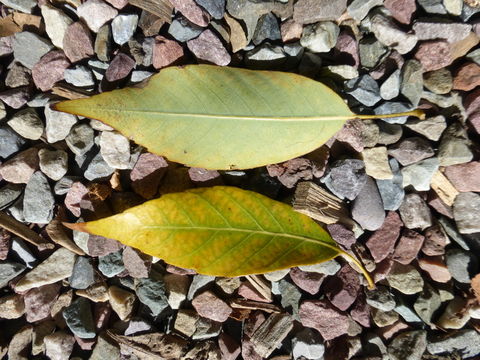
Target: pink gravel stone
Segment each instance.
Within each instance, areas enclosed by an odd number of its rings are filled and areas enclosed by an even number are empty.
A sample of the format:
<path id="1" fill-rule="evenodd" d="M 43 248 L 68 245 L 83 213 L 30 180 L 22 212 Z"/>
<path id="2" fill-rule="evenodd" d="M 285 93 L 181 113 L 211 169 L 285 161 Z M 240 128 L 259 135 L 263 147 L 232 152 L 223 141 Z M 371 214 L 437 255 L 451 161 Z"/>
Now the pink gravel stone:
<path id="1" fill-rule="evenodd" d="M 153 65 L 155 69 L 160 69 L 167 66 L 174 64 L 183 58 L 184 52 L 182 46 L 174 40 L 170 40 L 162 36 L 156 36 L 153 51 Z"/>
<path id="2" fill-rule="evenodd" d="M 399 236 L 401 228 L 403 224 L 399 216 L 396 212 L 389 212 L 382 226 L 367 240 L 366 245 L 370 251 L 371 254 L 376 263 L 380 262 L 386 258 L 393 252 L 396 241 Z"/>
<path id="3" fill-rule="evenodd" d="M 87 351 L 92 350 L 95 344 L 96 344 L 96 340 L 95 338 L 91 339 L 83 339 L 75 335 L 74 337 L 77 343 L 81 349 Z"/>
<path id="4" fill-rule="evenodd" d="M 466 113 L 468 116 L 479 111 L 480 111 L 480 89 L 476 89 L 476 90 L 468 94 L 464 99 L 463 104 L 465 108 Z"/>
<path id="5" fill-rule="evenodd" d="M 272 302 L 268 299 L 265 299 L 251 284 L 250 282 L 243 282 L 238 289 L 238 294 L 246 299 L 263 302 Z"/>
<path id="6" fill-rule="evenodd" d="M 449 166 L 445 168 L 445 174 L 452 183 L 457 190 L 461 192 L 480 192 L 480 162 L 476 161 L 473 162 Z"/>
<path id="7" fill-rule="evenodd" d="M 356 242 L 356 239 L 354 233 L 343 225 L 339 223 L 331 224 L 327 225 L 327 229 L 332 238 L 336 241 L 335 242 L 347 249 L 350 249 L 352 245 Z"/>
<path id="8" fill-rule="evenodd" d="M 443 255 L 445 252 L 445 248 L 449 241 L 449 240 L 443 229 L 440 225 L 435 225 L 428 228 L 424 231 L 425 239 L 421 250 L 425 255 L 432 256 Z"/>
<path id="9" fill-rule="evenodd" d="M 160 182 L 167 170 L 168 164 L 164 158 L 150 153 L 142 153 L 139 157 L 135 165 L 130 174 L 130 178 L 132 181 L 132 187 L 135 192 L 146 199 L 151 199 L 156 195 Z"/>
<path id="10" fill-rule="evenodd" d="M 358 42 L 355 37 L 351 31 L 342 31 L 339 35 L 335 46 L 336 56 L 337 57 L 345 58 L 344 63 L 356 67 L 360 64 L 359 51 L 358 46 Z"/>
<path id="11" fill-rule="evenodd" d="M 396 247 L 392 259 L 402 264 L 406 265 L 412 262 L 416 257 L 418 253 L 422 247 L 424 240 L 424 236 L 413 230 L 405 229 L 402 234 L 398 242 Z"/>
<path id="12" fill-rule="evenodd" d="M 15 109 L 19 109 L 27 103 L 30 97 L 30 92 L 29 87 L 25 86 L 7 90 L 0 93 L 0 100 L 4 102 L 7 105 Z"/>
<path id="13" fill-rule="evenodd" d="M 402 321 L 398 321 L 393 324 L 388 326 L 377 329 L 377 334 L 384 339 L 387 340 L 391 339 L 392 337 L 409 328 L 409 326 L 403 322 Z"/>
<path id="14" fill-rule="evenodd" d="M 79 61 L 83 59 L 88 58 L 94 55 L 93 39 L 89 29 L 84 23 L 79 21 L 72 24 L 68 27 L 65 33 L 63 42 L 64 50 L 65 54 L 72 63 Z"/>
<path id="15" fill-rule="evenodd" d="M 334 308 L 327 300 L 305 300 L 300 306 L 299 311 L 299 315 L 302 325 L 318 330 L 324 339 L 325 340 L 330 340 L 348 333 L 349 325 L 349 320 L 348 316 Z"/>
<path id="16" fill-rule="evenodd" d="M 367 328 L 371 326 L 370 306 L 366 302 L 366 298 L 364 293 L 360 291 L 359 295 L 350 310 L 350 314 L 353 320 L 354 320 L 362 326 Z"/>
<path id="17" fill-rule="evenodd" d="M 30 179 L 34 172 L 38 170 L 39 166 L 38 149 L 36 148 L 30 148 L 18 154 L 9 160 L 4 163 L 0 165 L 0 176 L 8 182 L 15 183 L 27 183 Z"/>
<path id="18" fill-rule="evenodd" d="M 344 265 L 337 273 L 326 280 L 324 287 L 324 291 L 327 297 L 334 306 L 343 311 L 347 310 L 355 301 L 360 290 L 359 274 L 348 265 Z"/>
<path id="19" fill-rule="evenodd" d="M 227 320 L 232 311 L 229 305 L 219 298 L 214 294 L 210 291 L 206 291 L 196 296 L 192 301 L 192 305 L 200 316 L 219 322 L 223 322 Z"/>
<path id="20" fill-rule="evenodd" d="M 183 275 L 193 275 L 197 273 L 193 270 L 189 269 L 185 269 L 181 268 L 168 264 L 167 263 L 166 271 L 172 274 Z"/>
<path id="21" fill-rule="evenodd" d="M 311 161 L 305 158 L 295 158 L 282 163 L 269 165 L 267 166 L 267 170 L 270 176 L 275 176 L 285 187 L 289 188 L 293 188 L 298 181 L 303 180 L 311 180 L 313 177 L 313 172 L 314 166 Z"/>
<path id="22" fill-rule="evenodd" d="M 406 24 L 406 25 L 410 24 L 413 13 L 416 11 L 416 4 L 415 0 L 385 0 L 384 5 L 391 13 L 394 18 L 401 23 Z"/>
<path id="23" fill-rule="evenodd" d="M 170 0 L 171 4 L 189 20 L 193 23 L 199 26 L 203 27 L 207 27 L 210 21 L 210 17 L 208 13 L 199 6 L 197 4 L 194 0 Z"/>
<path id="24" fill-rule="evenodd" d="M 348 120 L 340 131 L 335 134 L 335 138 L 339 141 L 347 144 L 351 146 L 353 150 L 357 152 L 361 152 L 364 148 L 364 144 L 362 134 L 364 132 L 365 126 L 364 121 L 357 119 Z"/>
<path id="25" fill-rule="evenodd" d="M 419 44 L 417 52 L 415 54 L 415 58 L 421 62 L 424 72 L 426 72 L 440 69 L 450 65 L 453 61 L 450 44 L 445 40 L 435 40 L 431 41 L 426 41 Z"/>
<path id="26" fill-rule="evenodd" d="M 432 192 L 429 193 L 428 201 L 428 205 L 438 212 L 439 213 L 451 219 L 453 219 L 453 208 L 447 205 L 440 199 L 436 193 Z"/>
<path id="27" fill-rule="evenodd" d="M 24 296 L 26 319 L 29 322 L 34 322 L 42 320 L 50 316 L 51 308 L 53 304 L 57 298 L 61 287 L 60 283 L 55 283 L 31 289 Z"/>
<path id="28" fill-rule="evenodd" d="M 88 197 L 89 191 L 87 187 L 80 182 L 74 182 L 65 197 L 64 203 L 67 208 L 74 216 L 79 217 L 81 216 L 81 211 L 82 207 L 81 204 L 82 200 L 85 201 Z"/>
<path id="29" fill-rule="evenodd" d="M 106 0 L 107 2 L 117 9 L 121 9 L 125 7 L 128 3 L 128 0 Z"/>
<path id="30" fill-rule="evenodd" d="M 325 278 L 325 275 L 317 273 L 311 272 L 307 272 L 303 271 L 296 267 L 290 270 L 290 276 L 292 280 L 298 287 L 307 292 L 313 295 L 318 293 L 323 282 Z"/>
<path id="31" fill-rule="evenodd" d="M 224 332 L 222 332 L 219 337 L 218 339 L 218 343 L 220 350 L 222 354 L 222 360 L 235 360 L 240 355 L 241 349 L 238 343 L 230 336 Z"/>
<path id="32" fill-rule="evenodd" d="M 55 50 L 46 54 L 36 63 L 32 69 L 32 76 L 36 86 L 43 91 L 51 90 L 54 85 L 57 82 L 64 79 L 64 71 L 69 67 L 70 63 L 62 50 Z"/>
<path id="33" fill-rule="evenodd" d="M 469 91 L 480 85 L 480 66 L 475 63 L 466 63 L 459 68 L 454 76 L 453 85 L 453 90 L 458 90 Z"/>
<path id="34" fill-rule="evenodd" d="M 225 48 L 222 43 L 218 38 L 212 31 L 207 29 L 201 33 L 198 37 L 187 42 L 187 46 L 191 52 L 195 55 L 197 59 L 203 61 L 215 64 L 221 66 L 225 66 L 229 64 L 231 60 L 231 58 L 228 52 Z"/>
<path id="35" fill-rule="evenodd" d="M 5 230 L 4 229 L 0 229 L 0 260 L 6 260 L 9 250 L 10 250 L 11 238 L 10 234 Z"/>
<path id="36" fill-rule="evenodd" d="M 105 73 L 105 79 L 110 82 L 120 81 L 128 76 L 135 66 L 135 60 L 129 56 L 123 53 L 118 53 L 111 62 Z"/>
<path id="37" fill-rule="evenodd" d="M 121 250 L 122 246 L 118 241 L 100 236 L 96 235 L 90 235 L 87 243 L 88 253 L 91 256 L 104 256 L 109 254 Z"/>
<path id="38" fill-rule="evenodd" d="M 373 279 L 375 283 L 376 283 L 385 279 L 389 274 L 393 266 L 394 262 L 391 258 L 387 258 L 377 264 L 373 274 Z"/>
<path id="39" fill-rule="evenodd" d="M 449 271 L 442 258 L 443 257 L 437 256 L 439 257 L 428 257 L 422 258 L 418 260 L 419 267 L 429 275 L 431 279 L 437 282 L 444 283 L 450 281 L 451 275 Z"/>
<path id="40" fill-rule="evenodd" d="M 221 183 L 221 178 L 219 172 L 215 170 L 209 170 L 201 168 L 189 168 L 188 173 L 191 180 L 196 183 Z"/>
<path id="41" fill-rule="evenodd" d="M 130 276 L 134 278 L 146 278 L 148 277 L 151 264 L 151 257 L 147 255 L 143 254 L 132 248 L 127 246 L 122 253 L 124 265 Z"/>
<path id="42" fill-rule="evenodd" d="M 284 43 L 296 41 L 300 39 L 302 34 L 303 28 L 303 26 L 292 19 L 289 19 L 281 24 L 281 34 L 282 40 Z"/>

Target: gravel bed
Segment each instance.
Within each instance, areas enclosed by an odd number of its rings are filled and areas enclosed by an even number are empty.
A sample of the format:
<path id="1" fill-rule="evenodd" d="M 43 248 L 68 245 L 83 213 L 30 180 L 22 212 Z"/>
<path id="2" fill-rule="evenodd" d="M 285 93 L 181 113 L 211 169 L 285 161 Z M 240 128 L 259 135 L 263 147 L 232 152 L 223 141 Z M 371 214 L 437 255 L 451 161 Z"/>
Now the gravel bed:
<path id="1" fill-rule="evenodd" d="M 0 358 L 17 359 L 246 359 L 374 360 L 480 359 L 480 168 L 478 143 L 480 130 L 480 2 L 475 0 L 81 0 L 0 0 L 0 222 L 13 225 L 0 230 Z M 323 147 L 300 158 L 247 171 L 214 171 L 185 167 L 148 152 L 101 122 L 53 111 L 49 104 L 138 84 L 166 66 L 200 63 L 294 72 L 324 82 L 342 96 L 357 114 L 378 114 L 423 109 L 427 119 L 400 117 L 371 121 L 352 120 Z M 348 216 L 328 218 L 311 210 L 309 215 L 328 223 L 327 229 L 340 246 L 355 251 L 375 279 L 377 290 L 367 291 L 363 277 L 341 260 L 241 278 L 216 278 L 177 268 L 109 239 L 66 230 L 61 221 L 85 221 L 106 216 L 167 193 L 220 184 L 242 187 L 291 204 L 296 191 L 326 192 L 346 210 Z"/>

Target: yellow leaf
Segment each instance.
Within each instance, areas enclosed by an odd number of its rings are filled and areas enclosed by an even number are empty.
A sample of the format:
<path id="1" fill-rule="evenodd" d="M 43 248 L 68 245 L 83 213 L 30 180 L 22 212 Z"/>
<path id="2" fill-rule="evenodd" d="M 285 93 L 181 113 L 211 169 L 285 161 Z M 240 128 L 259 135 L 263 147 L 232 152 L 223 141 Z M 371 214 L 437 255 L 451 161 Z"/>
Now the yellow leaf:
<path id="1" fill-rule="evenodd" d="M 184 67 L 170 67 L 151 77 L 143 88 L 128 88 L 100 94 L 89 98 L 65 101 L 54 105 L 54 109 L 103 121 L 137 143 L 147 148 L 149 152 L 164 156 L 170 160 L 191 166 L 212 169 L 247 169 L 280 162 L 309 153 L 320 146 L 341 129 L 346 120 L 354 118 L 394 117 L 404 115 L 420 116 L 419 111 L 383 116 L 358 116 L 350 111 L 344 100 L 323 84 L 296 74 L 272 71 L 257 71 L 235 68 L 206 65 L 191 65 Z"/>
<path id="2" fill-rule="evenodd" d="M 65 225 L 72 229 L 115 239 L 126 245 L 136 248 L 150 255 L 158 257 L 175 266 L 193 269 L 202 274 L 221 276 L 237 276 L 264 273 L 294 266 L 314 264 L 329 260 L 340 255 L 359 266 L 372 287 L 373 282 L 358 261 L 340 249 L 326 231 L 308 217 L 295 211 L 288 205 L 270 199 L 262 195 L 233 187 L 219 186 L 218 187 L 193 189 L 178 193 L 168 194 L 127 210 L 120 214 L 92 222 Z"/>

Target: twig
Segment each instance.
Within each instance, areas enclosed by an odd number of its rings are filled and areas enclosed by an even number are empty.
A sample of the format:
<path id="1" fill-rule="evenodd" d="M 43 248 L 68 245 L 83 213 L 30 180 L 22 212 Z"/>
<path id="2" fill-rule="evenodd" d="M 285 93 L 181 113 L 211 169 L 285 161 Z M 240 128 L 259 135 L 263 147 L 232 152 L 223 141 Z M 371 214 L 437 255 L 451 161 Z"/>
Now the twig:
<path id="1" fill-rule="evenodd" d="M 22 238 L 28 242 L 38 247 L 39 250 L 52 249 L 55 247 L 54 244 L 47 242 L 35 232 L 28 227 L 2 211 L 0 211 L 0 226 L 6 230 Z"/>

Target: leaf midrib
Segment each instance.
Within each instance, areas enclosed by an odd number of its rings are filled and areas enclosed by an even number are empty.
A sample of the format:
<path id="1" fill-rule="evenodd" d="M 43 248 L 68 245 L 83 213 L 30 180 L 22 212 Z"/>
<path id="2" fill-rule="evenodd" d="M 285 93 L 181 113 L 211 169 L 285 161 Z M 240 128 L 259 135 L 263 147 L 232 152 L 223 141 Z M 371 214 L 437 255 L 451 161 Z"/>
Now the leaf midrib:
<path id="1" fill-rule="evenodd" d="M 149 226 L 142 226 L 142 229 L 148 229 L 152 228 L 156 229 L 175 230 L 210 231 L 214 231 L 250 233 L 262 235 L 273 236 L 280 236 L 312 243 L 325 246 L 330 248 L 334 250 L 339 253 L 343 252 L 339 248 L 332 244 L 330 244 L 319 239 L 290 234 L 282 232 L 271 232 L 259 230 L 232 228 L 221 227 L 223 228 L 210 227 L 198 226 L 167 226 L 151 225 Z"/>
<path id="2" fill-rule="evenodd" d="M 207 114 L 187 113 L 167 112 L 154 110 L 134 109 L 129 109 L 107 108 L 101 107 L 100 110 L 105 111 L 125 113 L 147 113 L 166 116 L 187 117 L 192 117 L 212 119 L 233 120 L 260 121 L 283 121 L 281 122 L 298 121 L 314 122 L 319 121 L 344 121 L 349 120 L 355 117 L 354 114 L 346 116 L 332 116 L 328 115 L 320 116 L 294 116 L 296 117 L 288 116 L 251 116 L 229 115 Z"/>

